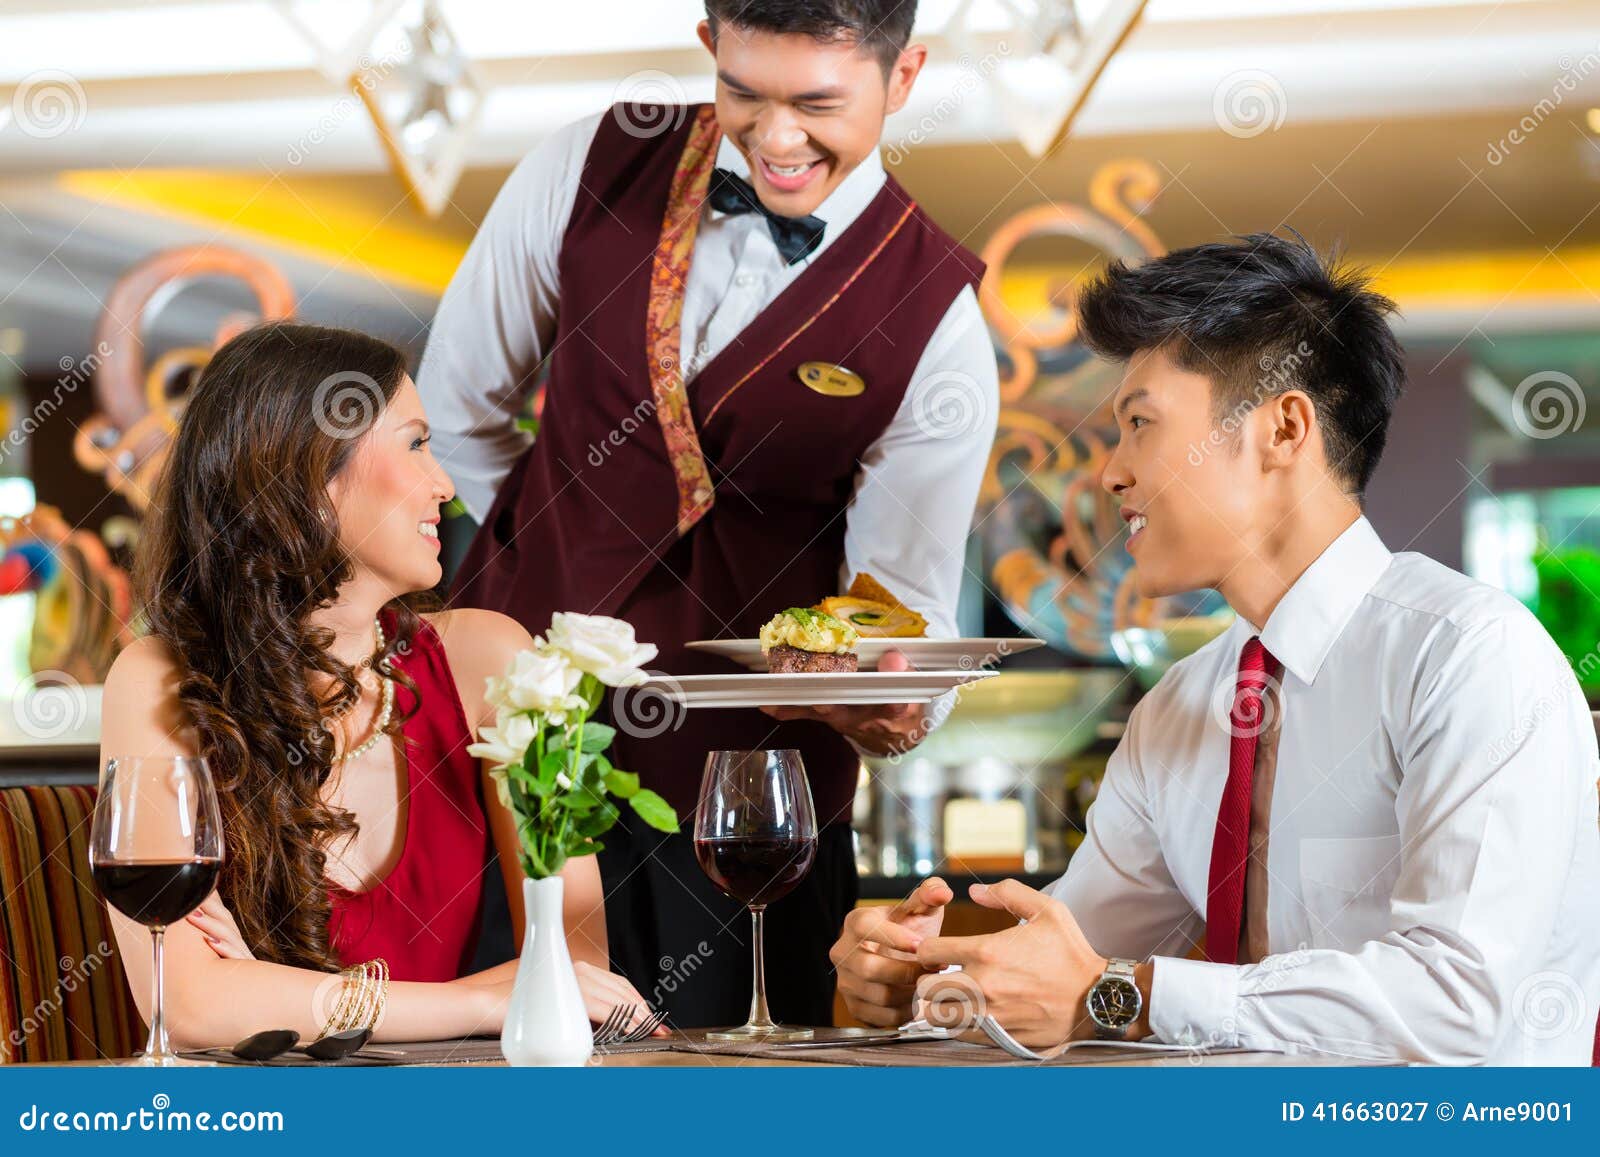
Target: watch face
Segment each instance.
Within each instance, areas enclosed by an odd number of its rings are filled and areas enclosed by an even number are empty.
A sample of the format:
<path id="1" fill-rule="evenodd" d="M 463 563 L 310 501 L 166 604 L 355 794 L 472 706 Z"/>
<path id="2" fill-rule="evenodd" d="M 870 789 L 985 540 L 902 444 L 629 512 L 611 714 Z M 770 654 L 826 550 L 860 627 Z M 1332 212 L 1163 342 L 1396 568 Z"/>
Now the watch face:
<path id="1" fill-rule="evenodd" d="M 1091 989 L 1087 997 L 1088 1010 L 1092 1018 L 1100 1025 L 1113 1028 L 1125 1027 L 1135 1020 L 1140 1010 L 1141 998 L 1136 984 L 1124 977 L 1105 977 L 1098 981 Z"/>

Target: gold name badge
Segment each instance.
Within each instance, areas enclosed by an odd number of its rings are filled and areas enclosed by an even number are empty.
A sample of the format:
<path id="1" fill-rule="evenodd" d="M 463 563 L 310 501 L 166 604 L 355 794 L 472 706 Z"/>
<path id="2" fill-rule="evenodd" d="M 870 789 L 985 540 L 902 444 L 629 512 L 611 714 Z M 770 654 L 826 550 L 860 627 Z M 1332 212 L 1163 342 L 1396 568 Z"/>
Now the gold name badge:
<path id="1" fill-rule="evenodd" d="M 796 373 L 799 380 L 810 389 L 820 394 L 836 397 L 850 397 L 859 395 L 864 392 L 866 385 L 862 377 L 842 366 L 823 362 L 808 362 L 801 365 Z"/>

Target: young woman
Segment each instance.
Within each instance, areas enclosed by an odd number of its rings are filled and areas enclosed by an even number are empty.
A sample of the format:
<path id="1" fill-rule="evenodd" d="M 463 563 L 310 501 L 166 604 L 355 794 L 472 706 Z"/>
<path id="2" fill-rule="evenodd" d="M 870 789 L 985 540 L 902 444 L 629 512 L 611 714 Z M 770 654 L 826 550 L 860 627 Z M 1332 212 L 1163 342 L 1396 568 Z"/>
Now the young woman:
<path id="1" fill-rule="evenodd" d="M 264 1028 L 294 1028 L 308 1042 L 325 1029 L 342 989 L 337 972 L 383 958 L 390 980 L 375 1040 L 439 1039 L 500 1031 L 516 963 L 467 976 L 480 918 L 483 872 L 491 845 L 498 851 L 519 940 L 522 918 L 515 825 L 466 747 L 494 713 L 484 702 L 485 681 L 532 641 L 522 625 L 498 613 L 470 610 L 423 614 L 425 594 L 441 580 L 437 526 L 453 485 L 428 448 L 429 425 L 400 351 L 362 334 L 281 322 L 248 331 L 216 352 L 188 401 L 141 544 L 138 583 L 151 633 L 121 653 L 105 683 L 101 757 L 204 755 L 217 782 L 226 854 L 218 890 L 189 921 L 166 932 L 166 1014 L 171 1037 L 188 1048 L 227 1045 Z M 593 856 L 571 860 L 566 874 L 571 948 L 591 1018 L 644 1000 L 626 981 L 608 972 L 601 887 Z M 135 997 L 148 1018 L 151 963 L 146 930 L 113 912 L 117 938 Z"/>

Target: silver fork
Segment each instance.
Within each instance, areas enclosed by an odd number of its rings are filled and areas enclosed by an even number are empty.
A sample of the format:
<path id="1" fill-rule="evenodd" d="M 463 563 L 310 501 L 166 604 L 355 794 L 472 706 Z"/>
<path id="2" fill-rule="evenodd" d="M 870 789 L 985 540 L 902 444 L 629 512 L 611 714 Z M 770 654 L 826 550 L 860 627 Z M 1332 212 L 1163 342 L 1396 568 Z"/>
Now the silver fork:
<path id="1" fill-rule="evenodd" d="M 605 1020 L 593 1031 L 593 1043 L 596 1048 L 601 1048 L 614 1042 L 620 1036 L 626 1025 L 630 1023 L 637 1011 L 637 1006 L 616 1005 Z"/>
<path id="2" fill-rule="evenodd" d="M 638 1006 L 617 1006 L 594 1034 L 594 1047 L 600 1051 L 620 1045 L 636 1043 L 649 1037 L 666 1019 L 666 1010 L 653 1011 L 634 1027 L 628 1028 L 638 1012 Z"/>

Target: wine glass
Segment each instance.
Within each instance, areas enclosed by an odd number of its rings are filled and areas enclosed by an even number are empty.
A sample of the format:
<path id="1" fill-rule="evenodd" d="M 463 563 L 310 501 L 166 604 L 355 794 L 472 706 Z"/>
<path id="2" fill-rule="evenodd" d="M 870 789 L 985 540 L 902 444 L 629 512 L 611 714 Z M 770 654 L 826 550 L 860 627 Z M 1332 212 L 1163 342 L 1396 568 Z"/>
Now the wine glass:
<path id="1" fill-rule="evenodd" d="M 699 796 L 694 837 L 696 857 L 704 873 L 727 895 L 746 904 L 751 914 L 753 937 L 753 991 L 749 1020 L 739 1028 L 707 1033 L 708 1041 L 787 1041 L 811 1039 L 813 1029 L 783 1027 L 772 1021 L 767 1005 L 763 950 L 763 919 L 766 906 L 790 892 L 809 871 L 816 851 L 816 826 L 812 800 L 800 753 L 794 749 L 743 751 L 716 751 L 709 754 Z"/>
<path id="2" fill-rule="evenodd" d="M 128 918 L 150 927 L 153 939 L 154 965 L 149 1039 L 144 1051 L 131 1065 L 150 1067 L 188 1066 L 203 1063 L 181 1059 L 170 1047 L 163 1016 L 163 935 L 166 927 L 189 916 L 212 892 L 222 864 L 223 844 L 218 802 L 208 766 L 203 757 L 115 757 L 107 760 L 94 811 L 89 856 L 92 878 L 107 902 Z"/>

